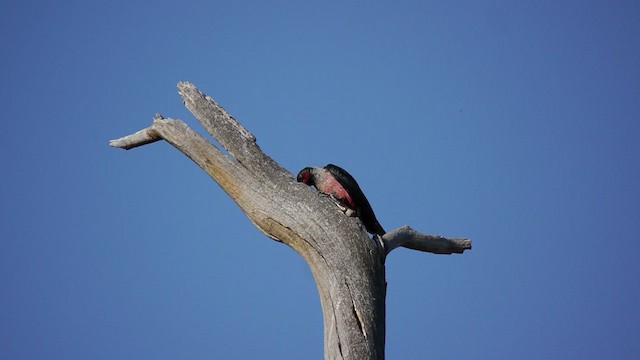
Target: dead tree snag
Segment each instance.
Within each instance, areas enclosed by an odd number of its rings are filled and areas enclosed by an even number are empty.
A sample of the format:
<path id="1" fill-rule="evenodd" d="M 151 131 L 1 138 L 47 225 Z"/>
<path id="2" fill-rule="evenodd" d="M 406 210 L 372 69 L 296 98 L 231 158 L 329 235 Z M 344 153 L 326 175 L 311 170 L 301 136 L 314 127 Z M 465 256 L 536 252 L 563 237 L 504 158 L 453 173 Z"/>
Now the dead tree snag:
<path id="1" fill-rule="evenodd" d="M 291 174 L 263 152 L 256 143 L 256 138 L 211 98 L 203 94 L 190 83 L 182 82 L 177 85 L 185 105 L 208 132 L 231 156 L 226 155 L 210 142 L 181 121 L 157 115 L 150 126 L 133 134 L 111 141 L 109 145 L 127 150 L 160 140 L 165 140 L 191 159 L 216 181 L 237 204 L 251 221 L 267 236 L 290 246 L 303 257 L 311 269 L 320 295 L 324 321 L 325 359 L 383 359 L 385 334 L 385 260 L 387 253 L 399 246 L 440 254 L 460 253 L 471 248 L 471 240 L 421 234 L 406 226 L 393 230 L 381 237 L 370 239 L 357 218 L 345 216 L 328 197 L 319 197 L 316 190 L 296 181 Z"/>

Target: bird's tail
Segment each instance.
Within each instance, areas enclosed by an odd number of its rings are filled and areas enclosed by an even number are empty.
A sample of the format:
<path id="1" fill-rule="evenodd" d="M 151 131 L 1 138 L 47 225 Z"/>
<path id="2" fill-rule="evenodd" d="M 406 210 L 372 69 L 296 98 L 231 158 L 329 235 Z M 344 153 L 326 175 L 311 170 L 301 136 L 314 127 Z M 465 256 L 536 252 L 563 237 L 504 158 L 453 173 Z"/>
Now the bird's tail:
<path id="1" fill-rule="evenodd" d="M 375 223 L 375 226 L 374 233 L 379 235 L 382 236 L 387 232 L 383 229 L 383 228 L 377 220 Z"/>

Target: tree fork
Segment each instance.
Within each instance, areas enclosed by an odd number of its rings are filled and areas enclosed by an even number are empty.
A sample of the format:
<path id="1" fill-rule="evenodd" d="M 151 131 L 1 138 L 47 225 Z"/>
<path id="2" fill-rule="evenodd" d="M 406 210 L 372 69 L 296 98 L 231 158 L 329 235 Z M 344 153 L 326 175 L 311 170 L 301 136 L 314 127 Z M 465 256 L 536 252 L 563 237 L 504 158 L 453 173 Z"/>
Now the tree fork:
<path id="1" fill-rule="evenodd" d="M 165 118 L 158 114 L 149 127 L 127 136 L 109 142 L 111 146 L 127 150 L 164 139 L 191 159 L 216 181 L 236 203 L 261 232 L 271 238 L 289 245 L 301 255 L 310 267 L 319 292 L 323 314 L 325 359 L 384 359 L 386 282 L 385 277 L 385 260 L 388 253 L 399 246 L 439 254 L 461 253 L 471 247 L 471 240 L 422 234 L 406 226 L 390 231 L 382 237 L 375 235 L 371 240 L 358 218 L 345 216 L 328 197 L 322 196 L 314 189 L 296 181 L 293 175 L 264 153 L 256 143 L 256 138 L 211 98 L 203 94 L 192 84 L 180 81 L 178 88 L 185 105 L 205 129 L 231 156 L 226 155 L 214 145 L 180 120 Z"/>

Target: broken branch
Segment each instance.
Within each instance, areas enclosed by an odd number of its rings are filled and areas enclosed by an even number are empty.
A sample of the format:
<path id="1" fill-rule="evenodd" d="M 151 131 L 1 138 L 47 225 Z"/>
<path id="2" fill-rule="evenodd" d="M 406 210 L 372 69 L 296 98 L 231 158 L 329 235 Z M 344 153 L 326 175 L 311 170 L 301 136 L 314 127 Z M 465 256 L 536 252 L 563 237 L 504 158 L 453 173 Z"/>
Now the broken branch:
<path id="1" fill-rule="evenodd" d="M 421 234 L 406 225 L 393 230 L 385 234 L 382 238 L 385 248 L 387 254 L 398 247 L 403 247 L 416 250 L 438 254 L 445 254 L 462 253 L 466 250 L 471 249 L 472 245 L 471 240 L 464 238 L 449 238 L 438 235 Z"/>

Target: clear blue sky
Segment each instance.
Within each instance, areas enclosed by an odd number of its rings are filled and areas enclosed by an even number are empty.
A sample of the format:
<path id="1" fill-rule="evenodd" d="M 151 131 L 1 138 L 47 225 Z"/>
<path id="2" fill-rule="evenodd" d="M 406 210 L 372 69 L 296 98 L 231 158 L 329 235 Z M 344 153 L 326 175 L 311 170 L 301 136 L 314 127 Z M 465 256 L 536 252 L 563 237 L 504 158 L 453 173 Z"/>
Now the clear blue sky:
<path id="1" fill-rule="evenodd" d="M 197 166 L 164 142 L 126 152 L 108 147 L 108 140 L 145 128 L 156 112 L 182 119 L 202 131 L 181 103 L 174 84 L 187 79 L 221 103 L 253 133 L 264 150 L 293 173 L 305 166 L 335 163 L 349 170 L 359 180 L 382 224 L 388 229 L 407 224 L 423 232 L 473 238 L 474 249 L 462 255 L 442 256 L 398 249 L 387 260 L 387 358 L 394 359 L 628 359 L 640 357 L 640 264 L 640 6 L 634 1 L 438 2 L 256 2 L 40 1 L 8 0 L 0 5 L 2 136 L 0 223 L 0 359 L 323 359 L 321 307 L 311 273 L 296 252 L 261 235 L 234 204 Z"/>

